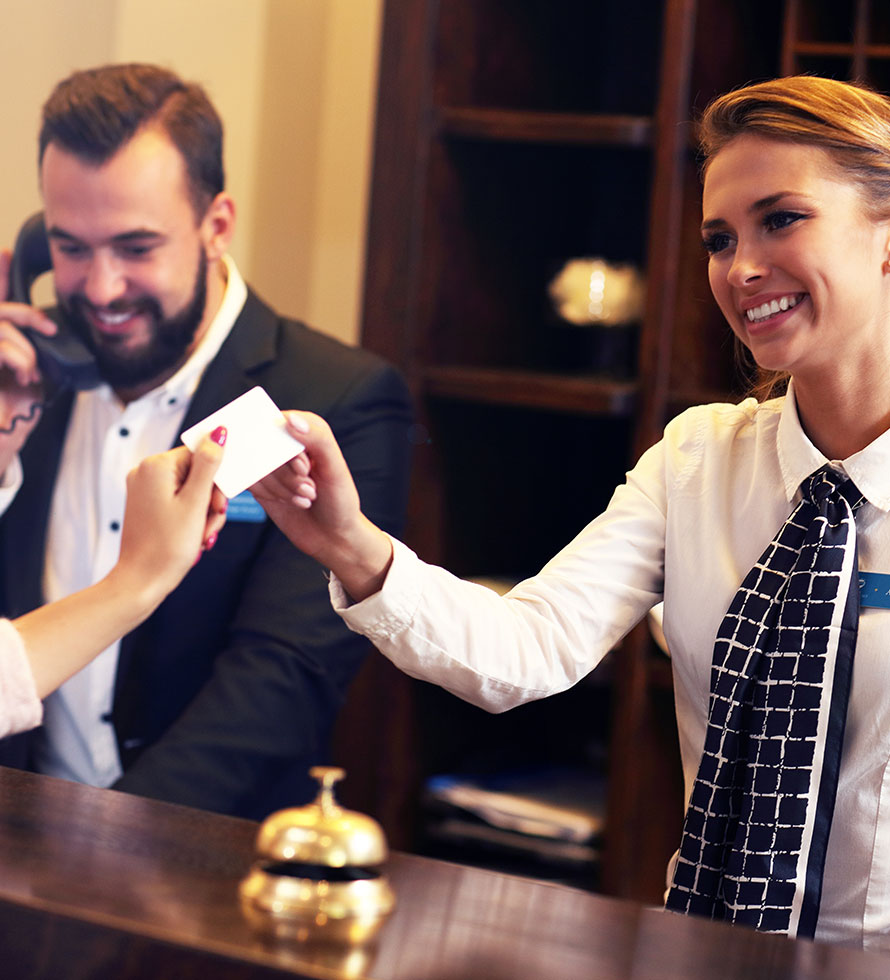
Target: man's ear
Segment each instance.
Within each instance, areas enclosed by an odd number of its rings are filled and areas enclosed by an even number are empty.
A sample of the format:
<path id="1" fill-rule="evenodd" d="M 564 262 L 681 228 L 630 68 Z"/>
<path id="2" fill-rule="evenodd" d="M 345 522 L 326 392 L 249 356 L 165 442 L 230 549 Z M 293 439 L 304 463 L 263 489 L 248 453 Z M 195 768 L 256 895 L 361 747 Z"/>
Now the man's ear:
<path id="1" fill-rule="evenodd" d="M 234 233 L 236 212 L 234 200 L 226 191 L 218 193 L 209 206 L 201 222 L 201 234 L 203 239 L 208 260 L 213 261 L 220 258 L 228 249 Z"/>

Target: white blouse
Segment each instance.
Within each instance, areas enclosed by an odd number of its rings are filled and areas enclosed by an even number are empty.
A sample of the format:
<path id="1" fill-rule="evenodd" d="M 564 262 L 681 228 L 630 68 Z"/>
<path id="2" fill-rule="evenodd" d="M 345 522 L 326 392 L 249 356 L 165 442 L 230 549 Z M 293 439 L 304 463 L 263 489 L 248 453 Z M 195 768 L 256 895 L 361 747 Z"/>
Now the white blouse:
<path id="1" fill-rule="evenodd" d="M 713 643 L 735 589 L 796 504 L 803 479 L 827 461 L 801 430 L 792 393 L 780 400 L 699 406 L 670 422 L 661 442 L 647 452 L 615 493 L 609 507 L 533 577 L 519 584 L 505 597 L 424 563 L 397 541 L 394 561 L 382 591 L 355 605 L 332 577 L 331 600 L 350 628 L 367 635 L 384 654 L 408 674 L 438 684 L 474 704 L 497 712 L 565 689 L 584 677 L 654 604 L 664 599 L 664 631 L 671 654 L 680 743 L 687 797 L 698 769 L 705 736 Z M 826 863 L 817 939 L 890 948 L 890 609 L 862 608 L 838 795 Z M 840 464 L 867 499 L 856 518 L 860 570 L 890 574 L 890 431 Z"/>

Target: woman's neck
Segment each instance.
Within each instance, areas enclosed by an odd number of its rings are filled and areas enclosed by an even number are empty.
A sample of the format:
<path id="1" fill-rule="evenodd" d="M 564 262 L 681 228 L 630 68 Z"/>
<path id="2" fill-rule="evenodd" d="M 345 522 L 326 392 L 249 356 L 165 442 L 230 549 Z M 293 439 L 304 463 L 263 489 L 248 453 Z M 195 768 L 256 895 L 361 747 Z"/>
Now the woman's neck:
<path id="1" fill-rule="evenodd" d="M 812 443 L 830 460 L 843 460 L 867 446 L 890 427 L 890 378 L 882 379 L 883 384 L 869 383 L 864 379 L 853 384 L 843 384 L 838 378 L 830 378 L 809 385 L 799 379 L 794 379 L 794 393 L 801 425 Z"/>

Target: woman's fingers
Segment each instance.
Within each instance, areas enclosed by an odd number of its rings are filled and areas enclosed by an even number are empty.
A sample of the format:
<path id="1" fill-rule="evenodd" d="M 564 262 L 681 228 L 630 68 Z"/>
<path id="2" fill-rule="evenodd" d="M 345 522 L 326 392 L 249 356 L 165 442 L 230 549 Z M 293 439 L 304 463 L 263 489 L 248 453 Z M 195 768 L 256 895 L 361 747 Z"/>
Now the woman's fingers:
<path id="1" fill-rule="evenodd" d="M 187 473 L 179 491 L 185 500 L 195 498 L 207 501 L 210 507 L 214 478 L 222 461 L 226 435 L 224 427 L 219 427 L 215 432 L 201 440 L 194 454 L 190 454 Z"/>

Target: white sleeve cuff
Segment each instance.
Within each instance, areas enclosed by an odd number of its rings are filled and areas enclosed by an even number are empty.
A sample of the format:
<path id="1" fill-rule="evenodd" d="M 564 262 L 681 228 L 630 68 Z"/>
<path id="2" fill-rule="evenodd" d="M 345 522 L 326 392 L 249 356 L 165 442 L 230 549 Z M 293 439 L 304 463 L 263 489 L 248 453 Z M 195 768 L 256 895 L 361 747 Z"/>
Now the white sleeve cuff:
<path id="1" fill-rule="evenodd" d="M 17 494 L 23 482 L 23 473 L 20 458 L 16 455 L 0 478 L 0 515 L 4 514 Z"/>
<path id="2" fill-rule="evenodd" d="M 42 723 L 43 705 L 38 697 L 34 678 L 21 636 L 9 620 L 0 619 L 0 737 L 33 728 Z"/>
<path id="3" fill-rule="evenodd" d="M 418 573 L 418 565 L 422 564 L 414 552 L 396 538 L 390 537 L 393 547 L 393 560 L 381 590 L 360 602 L 353 602 L 335 575 L 330 575 L 329 592 L 333 608 L 343 619 L 347 626 L 355 632 L 363 634 L 373 641 L 391 639 L 406 629 L 412 622 L 421 597 L 421 577 Z"/>

